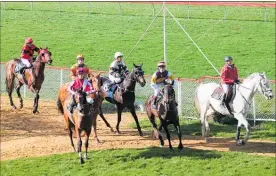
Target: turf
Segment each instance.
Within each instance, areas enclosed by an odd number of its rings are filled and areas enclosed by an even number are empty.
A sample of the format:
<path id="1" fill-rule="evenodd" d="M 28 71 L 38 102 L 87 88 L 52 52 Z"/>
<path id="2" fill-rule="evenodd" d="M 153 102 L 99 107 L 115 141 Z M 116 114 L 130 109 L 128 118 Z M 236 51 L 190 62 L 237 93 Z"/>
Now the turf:
<path id="1" fill-rule="evenodd" d="M 3 2 L 1 8 L 1 61 L 7 61 L 14 57 L 19 56 L 25 37 L 32 36 L 37 46 L 48 46 L 53 54 L 54 66 L 61 66 L 68 67 L 73 64 L 77 53 L 83 53 L 86 57 L 86 62 L 92 69 L 107 70 L 116 51 L 122 51 L 126 57 L 153 19 L 153 9 L 151 4 L 121 3 L 121 12 L 118 3 L 91 3 L 90 9 L 87 2 L 61 2 L 61 12 L 59 12 L 59 2 L 34 2 L 32 10 L 29 2 L 7 2 L 4 10 Z M 191 6 L 189 20 L 187 16 L 187 6 L 167 5 L 168 9 L 175 15 L 184 28 L 219 71 L 224 63 L 223 59 L 225 55 L 232 55 L 241 77 L 247 77 L 251 72 L 265 71 L 270 79 L 275 79 L 275 9 L 267 9 L 267 21 L 264 23 L 264 9 L 252 7 L 226 7 L 227 13 L 226 20 L 224 20 L 224 8 L 208 6 Z M 178 77 L 198 78 L 204 75 L 218 75 L 171 17 L 167 13 L 167 45 L 168 69 Z M 152 74 L 156 68 L 156 63 L 163 58 L 163 21 L 161 13 L 133 52 L 126 60 L 128 67 L 132 68 L 132 63 L 140 64 L 144 63 L 145 74 Z M 161 5 L 155 5 L 155 16 Z"/>

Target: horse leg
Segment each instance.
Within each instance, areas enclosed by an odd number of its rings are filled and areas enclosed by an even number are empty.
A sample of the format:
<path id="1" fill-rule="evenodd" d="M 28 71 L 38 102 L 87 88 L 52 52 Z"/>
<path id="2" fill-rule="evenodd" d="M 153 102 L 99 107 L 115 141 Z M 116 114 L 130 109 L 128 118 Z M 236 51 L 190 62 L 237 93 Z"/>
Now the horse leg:
<path id="1" fill-rule="evenodd" d="M 97 118 L 96 120 L 97 116 L 97 114 L 93 119 L 92 124 L 94 135 L 95 142 L 96 144 L 100 143 L 100 139 L 99 141 L 97 134 L 97 130 L 96 128 L 97 126 Z"/>
<path id="2" fill-rule="evenodd" d="M 36 114 L 34 113 L 39 112 L 37 111 L 38 107 L 39 93 L 40 92 L 36 92 L 35 95 L 33 109 L 33 114 Z"/>
<path id="3" fill-rule="evenodd" d="M 154 129 L 154 133 L 156 134 L 157 132 L 158 135 L 158 139 L 159 137 L 161 147 L 165 146 L 164 145 L 164 141 L 162 137 L 162 136 L 157 128 L 157 125 L 155 121 L 155 117 L 152 113 L 150 117 L 149 116 L 150 123 L 151 121 L 152 126 Z"/>
<path id="4" fill-rule="evenodd" d="M 84 161 L 82 157 L 81 147 L 82 147 L 81 133 L 81 129 L 78 128 L 76 131 L 77 133 L 78 147 L 78 151 L 80 162 L 81 165 L 82 163 L 83 165 Z M 76 126 L 75 128 L 77 128 Z"/>
<path id="5" fill-rule="evenodd" d="M 71 144 L 72 148 L 72 152 L 76 152 L 75 147 L 73 141 L 73 134 L 72 127 L 73 125 L 71 121 L 69 121 L 69 125 L 68 130 Z"/>
<path id="6" fill-rule="evenodd" d="M 22 87 L 23 83 L 22 84 L 19 80 L 18 82 L 18 86 L 17 84 L 16 90 L 18 97 L 20 100 L 20 108 L 23 108 L 23 100 L 21 96 L 20 89 Z"/>
<path id="7" fill-rule="evenodd" d="M 250 126 L 246 119 L 245 118 L 240 112 L 239 114 L 235 114 L 235 117 L 238 121 L 236 136 L 236 144 L 239 145 L 245 145 L 247 141 L 249 138 L 250 130 Z M 246 129 L 246 134 L 244 138 L 244 140 L 240 140 L 240 136 L 241 124 L 242 126 L 243 124 Z"/>
<path id="8" fill-rule="evenodd" d="M 103 114 L 101 106 L 99 108 L 99 114 L 102 119 L 105 123 L 107 127 L 109 127 L 111 132 L 114 132 L 113 128 L 112 128 L 105 118 Z"/>
<path id="9" fill-rule="evenodd" d="M 181 141 L 182 135 L 180 128 L 179 122 L 176 123 L 174 123 L 174 127 L 176 128 L 178 135 L 179 140 L 178 151 L 181 151 L 183 148 L 182 139 Z"/>
<path id="10" fill-rule="evenodd" d="M 7 77 L 6 79 L 6 87 L 8 94 L 10 102 L 10 105 L 14 108 L 12 109 L 16 109 L 16 107 L 13 102 L 12 95 L 13 90 L 14 86 L 13 88 L 14 84 L 14 80 L 15 76 L 13 75 L 12 74 L 10 79 L 9 80 L 11 81 L 8 81 Z"/>
<path id="11" fill-rule="evenodd" d="M 139 124 L 138 118 L 135 111 L 135 108 L 136 107 L 132 106 L 128 108 L 130 111 L 136 123 L 137 128 L 140 136 L 143 136 L 143 134 L 141 130 L 141 128 Z"/>
<path id="12" fill-rule="evenodd" d="M 88 144 L 90 133 L 91 135 L 91 128 L 88 128 L 86 131 L 86 137 L 85 146 L 85 150 L 84 159 L 87 160 L 88 158 L 88 153 L 87 155 L 88 148 L 89 142 Z"/>
<path id="13" fill-rule="evenodd" d="M 119 105 L 117 105 L 117 120 L 116 129 L 116 133 L 118 134 L 122 133 L 119 131 L 119 125 L 121 121 L 122 107 Z"/>
<path id="14" fill-rule="evenodd" d="M 168 125 L 166 121 L 164 120 L 162 120 L 163 127 L 166 133 L 169 144 L 170 151 L 174 151 L 173 150 L 171 143 L 170 135 L 168 129 Z"/>
<path id="15" fill-rule="evenodd" d="M 205 127 L 209 127 L 208 121 L 207 122 L 207 117 L 206 115 L 208 110 L 209 104 L 208 102 L 205 106 L 200 107 L 200 117 L 201 125 L 202 133 L 202 137 L 205 138 L 205 141 L 208 142 L 208 137 L 209 131 L 208 133 L 209 128 L 208 129 Z"/>

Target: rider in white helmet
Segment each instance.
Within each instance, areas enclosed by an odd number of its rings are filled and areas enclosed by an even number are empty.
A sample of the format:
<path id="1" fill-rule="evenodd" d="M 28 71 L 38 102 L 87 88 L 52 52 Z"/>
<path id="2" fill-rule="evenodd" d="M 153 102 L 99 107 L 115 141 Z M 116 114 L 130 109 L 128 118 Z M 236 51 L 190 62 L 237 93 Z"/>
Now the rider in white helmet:
<path id="1" fill-rule="evenodd" d="M 123 81 L 125 77 L 129 72 L 125 63 L 122 61 L 123 55 L 121 52 L 116 52 L 114 55 L 114 61 L 110 64 L 109 73 L 109 78 L 111 81 L 111 82 L 108 86 L 108 88 L 110 88 L 115 84 L 119 84 Z"/>

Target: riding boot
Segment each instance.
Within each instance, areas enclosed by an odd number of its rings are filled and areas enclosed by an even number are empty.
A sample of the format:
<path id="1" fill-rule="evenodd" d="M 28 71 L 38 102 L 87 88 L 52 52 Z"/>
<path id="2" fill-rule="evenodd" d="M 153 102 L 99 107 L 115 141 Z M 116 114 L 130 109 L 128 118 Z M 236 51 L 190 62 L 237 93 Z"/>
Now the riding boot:
<path id="1" fill-rule="evenodd" d="M 156 103 L 157 105 L 157 96 L 154 96 L 154 100 L 152 106 L 153 109 L 157 109 Z"/>
<path id="2" fill-rule="evenodd" d="M 220 104 L 220 106 L 224 106 L 226 97 L 226 93 L 223 93 Z"/>
<path id="3" fill-rule="evenodd" d="M 69 103 L 68 109 L 72 116 L 73 114 L 73 110 L 76 105 L 75 97 L 73 94 L 71 98 L 72 100 L 70 104 Z"/>

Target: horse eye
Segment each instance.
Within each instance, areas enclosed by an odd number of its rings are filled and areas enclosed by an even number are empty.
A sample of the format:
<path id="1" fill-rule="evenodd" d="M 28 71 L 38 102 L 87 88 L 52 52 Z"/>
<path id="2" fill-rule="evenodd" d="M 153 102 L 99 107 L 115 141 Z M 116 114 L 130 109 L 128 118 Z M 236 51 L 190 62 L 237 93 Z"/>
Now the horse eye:
<path id="1" fill-rule="evenodd" d="M 42 53 L 43 58 L 44 57 L 44 53 Z"/>

